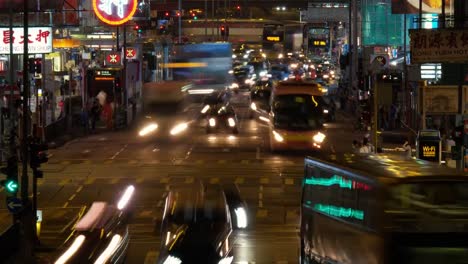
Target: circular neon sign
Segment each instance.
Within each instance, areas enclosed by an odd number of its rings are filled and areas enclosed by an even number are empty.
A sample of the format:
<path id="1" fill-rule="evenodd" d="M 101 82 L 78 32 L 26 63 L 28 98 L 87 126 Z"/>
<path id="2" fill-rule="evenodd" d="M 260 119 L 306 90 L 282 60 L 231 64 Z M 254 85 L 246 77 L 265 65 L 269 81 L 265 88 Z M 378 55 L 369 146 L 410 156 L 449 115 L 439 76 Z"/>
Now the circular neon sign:
<path id="1" fill-rule="evenodd" d="M 112 25 L 120 25 L 126 22 L 131 19 L 136 11 L 138 5 L 137 0 L 92 0 L 93 9 L 97 17 L 102 21 L 107 24 Z"/>

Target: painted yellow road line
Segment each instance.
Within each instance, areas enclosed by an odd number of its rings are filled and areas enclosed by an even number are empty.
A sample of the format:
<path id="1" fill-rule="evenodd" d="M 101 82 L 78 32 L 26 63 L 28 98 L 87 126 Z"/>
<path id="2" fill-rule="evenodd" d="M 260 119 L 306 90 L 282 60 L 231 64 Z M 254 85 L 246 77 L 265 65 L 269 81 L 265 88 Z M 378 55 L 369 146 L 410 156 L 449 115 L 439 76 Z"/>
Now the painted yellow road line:
<path id="1" fill-rule="evenodd" d="M 196 160 L 195 163 L 198 164 L 204 164 L 204 160 Z"/>
<path id="2" fill-rule="evenodd" d="M 102 163 L 104 164 L 111 164 L 115 161 L 113 160 L 107 160 Z"/>
<path id="3" fill-rule="evenodd" d="M 242 177 L 238 177 L 235 179 L 235 183 L 238 184 L 243 184 L 244 182 L 244 178 Z"/>
<path id="4" fill-rule="evenodd" d="M 218 164 L 224 164 L 228 161 L 225 160 L 218 160 Z"/>
<path id="5" fill-rule="evenodd" d="M 145 177 L 141 176 L 140 176 L 136 178 L 136 183 L 142 183 L 145 179 Z"/>
<path id="6" fill-rule="evenodd" d="M 194 182 L 194 178 L 192 177 L 186 177 L 185 179 L 185 183 L 188 184 L 190 184 Z"/>
<path id="7" fill-rule="evenodd" d="M 138 162 L 138 160 L 131 160 L 127 163 L 131 165 L 139 163 Z"/>
<path id="8" fill-rule="evenodd" d="M 62 179 L 59 183 L 60 186 L 62 186 L 66 184 L 70 181 L 72 181 L 70 179 L 66 178 L 64 179 Z"/>
<path id="9" fill-rule="evenodd" d="M 288 185 L 293 185 L 294 183 L 294 179 L 290 178 L 285 178 L 285 184 Z"/>
<path id="10" fill-rule="evenodd" d="M 83 189 L 83 185 L 81 185 L 81 187 L 80 185 L 76 191 L 76 193 L 78 193 Z"/>
<path id="11" fill-rule="evenodd" d="M 84 164 L 90 164 L 93 162 L 90 160 L 85 160 L 81 163 Z"/>
<path id="12" fill-rule="evenodd" d="M 119 182 L 120 180 L 120 178 L 113 178 L 110 182 L 110 184 L 115 184 Z"/>
<path id="13" fill-rule="evenodd" d="M 71 195 L 68 200 L 68 201 L 72 201 L 76 196 L 76 194 Z"/>
<path id="14" fill-rule="evenodd" d="M 256 217 L 259 218 L 266 218 L 268 215 L 268 210 L 266 209 L 259 209 L 258 211 L 257 209 Z"/>
<path id="15" fill-rule="evenodd" d="M 260 178 L 260 183 L 263 184 L 269 184 L 270 180 L 269 178 L 263 177 L 264 178 Z"/>
<path id="16" fill-rule="evenodd" d="M 67 165 L 71 164 L 71 161 L 61 161 L 60 164 L 63 165 Z"/>
<path id="17" fill-rule="evenodd" d="M 216 184 L 220 182 L 220 179 L 217 177 L 214 177 L 210 178 L 210 179 L 209 183 L 212 184 Z"/>
<path id="18" fill-rule="evenodd" d="M 96 178 L 94 177 L 89 177 L 85 182 L 84 184 L 87 185 L 93 184 L 96 180 Z"/>
<path id="19" fill-rule="evenodd" d="M 241 164 L 249 164 L 250 161 L 248 160 L 241 160 Z"/>
<path id="20" fill-rule="evenodd" d="M 165 183 L 169 183 L 169 179 L 170 181 L 169 177 L 164 177 L 160 179 L 160 183 L 162 184 Z"/>
<path id="21" fill-rule="evenodd" d="M 63 206 L 63 208 L 66 208 L 67 207 L 69 203 L 67 201 Z"/>

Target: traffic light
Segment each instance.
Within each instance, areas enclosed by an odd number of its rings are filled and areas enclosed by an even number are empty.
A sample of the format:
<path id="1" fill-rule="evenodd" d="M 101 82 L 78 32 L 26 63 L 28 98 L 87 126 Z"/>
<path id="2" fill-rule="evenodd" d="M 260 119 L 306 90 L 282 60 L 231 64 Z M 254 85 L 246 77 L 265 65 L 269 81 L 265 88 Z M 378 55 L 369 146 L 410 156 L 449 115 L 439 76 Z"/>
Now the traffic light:
<path id="1" fill-rule="evenodd" d="M 191 12 L 191 15 L 194 20 L 195 20 L 199 19 L 197 18 L 197 14 L 195 12 Z"/>
<path id="2" fill-rule="evenodd" d="M 114 82 L 114 87 L 117 92 L 120 92 L 121 88 L 121 81 L 120 77 L 115 77 Z"/>
<path id="3" fill-rule="evenodd" d="M 238 10 L 242 9 L 241 8 L 238 4 L 237 9 Z"/>
<path id="4" fill-rule="evenodd" d="M 36 58 L 34 62 L 35 70 L 33 71 L 37 74 L 38 74 L 42 73 L 42 59 L 38 58 Z"/>
<path id="5" fill-rule="evenodd" d="M 6 179 L 1 181 L 1 185 L 3 186 L 7 193 L 15 195 L 17 192 L 19 187 L 18 182 L 18 176 L 17 159 L 16 157 L 12 157 L 7 160 L 7 166 L 5 167 L 1 167 L 0 169 L 0 173 L 6 175 Z"/>
<path id="6" fill-rule="evenodd" d="M 222 36 L 224 36 L 222 37 L 226 36 L 226 28 L 224 25 L 220 27 L 221 35 Z"/>
<path id="7" fill-rule="evenodd" d="M 42 163 L 44 163 L 48 162 L 48 154 L 47 156 L 48 145 L 46 144 L 42 144 L 40 143 L 38 138 L 33 138 L 30 143 L 29 145 L 30 151 L 30 167 L 33 171 L 33 176 L 37 178 L 42 178 L 43 176 L 43 172 L 39 170 L 40 167 Z"/>
<path id="8" fill-rule="evenodd" d="M 138 33 L 142 33 L 142 29 L 139 25 L 135 25 L 134 28 L 134 30 Z"/>
<path id="9" fill-rule="evenodd" d="M 160 25 L 159 28 L 159 34 L 162 34 L 160 35 L 165 34 L 166 34 L 166 26 L 164 25 Z"/>

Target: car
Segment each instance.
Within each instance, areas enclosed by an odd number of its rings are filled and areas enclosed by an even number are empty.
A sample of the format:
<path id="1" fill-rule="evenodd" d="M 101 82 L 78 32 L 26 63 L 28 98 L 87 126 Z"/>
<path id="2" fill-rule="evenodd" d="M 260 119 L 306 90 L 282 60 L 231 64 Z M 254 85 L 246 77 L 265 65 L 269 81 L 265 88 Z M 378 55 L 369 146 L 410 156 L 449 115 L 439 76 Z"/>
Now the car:
<path id="1" fill-rule="evenodd" d="M 230 103 L 224 103 L 222 104 L 211 105 L 206 114 L 206 132 L 207 134 L 218 131 L 223 130 L 230 130 L 234 134 L 239 134 L 238 125 L 238 120 L 237 115 L 234 109 Z"/>
<path id="2" fill-rule="evenodd" d="M 135 189 L 131 184 L 125 190 L 116 204 L 100 201 L 94 202 L 85 214 L 79 220 L 73 228 L 69 238 L 60 248 L 60 254 L 55 262 L 56 264 L 75 263 L 89 263 L 102 264 L 109 263 L 116 264 L 125 262 L 126 255 L 130 240 L 128 226 L 128 222 L 132 212 L 131 200 L 134 194 Z"/>
<path id="3" fill-rule="evenodd" d="M 250 95 L 250 103 L 249 118 L 252 119 L 257 116 L 261 119 L 267 118 L 270 107 L 270 102 L 271 92 L 273 85 L 257 85 L 251 90 Z"/>
<path id="4" fill-rule="evenodd" d="M 218 185 L 205 185 L 197 182 L 192 185 L 172 186 L 169 191 L 166 200 L 161 225 L 161 245 L 160 252 L 157 263 L 162 264 L 176 263 L 193 264 L 203 263 L 208 264 L 232 263 L 233 259 L 232 253 L 233 239 L 233 227 L 230 212 L 223 189 Z"/>

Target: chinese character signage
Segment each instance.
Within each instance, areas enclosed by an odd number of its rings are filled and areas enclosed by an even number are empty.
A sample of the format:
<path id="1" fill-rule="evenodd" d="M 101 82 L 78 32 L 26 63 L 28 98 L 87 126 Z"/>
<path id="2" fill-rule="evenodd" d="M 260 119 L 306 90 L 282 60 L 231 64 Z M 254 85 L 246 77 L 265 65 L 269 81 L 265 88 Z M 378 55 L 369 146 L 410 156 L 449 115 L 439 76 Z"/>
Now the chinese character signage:
<path id="1" fill-rule="evenodd" d="M 435 114 L 457 114 L 459 109 L 458 105 L 459 95 L 457 86 L 441 86 L 426 86 L 422 87 L 423 91 L 423 107 L 426 113 Z"/>
<path id="2" fill-rule="evenodd" d="M 13 31 L 11 33 L 9 28 L 0 28 L 0 54 L 10 54 L 10 42 L 14 43 L 13 44 L 13 54 L 24 54 L 24 41 L 28 41 L 28 54 L 43 53 L 48 53 L 52 52 L 53 43 L 52 38 L 52 27 L 29 27 L 28 30 L 28 34 L 27 38 L 24 34 L 24 28 L 13 28 Z"/>
<path id="3" fill-rule="evenodd" d="M 103 22 L 110 25 L 120 25 L 126 22 L 132 18 L 136 11 L 138 5 L 137 0 L 92 0 L 93 10 L 97 17 Z"/>
<path id="4" fill-rule="evenodd" d="M 392 14 L 418 14 L 419 10 L 419 0 L 392 0 L 391 3 Z M 422 12 L 425 13 L 438 14 L 442 13 L 442 1 L 445 1 L 445 7 L 446 13 L 453 13 L 454 5 L 454 0 L 422 0 Z"/>
<path id="5" fill-rule="evenodd" d="M 468 29 L 415 29 L 410 31 L 411 57 L 411 63 L 419 64 L 420 63 L 436 63 L 459 62 L 463 63 L 468 61 Z"/>

